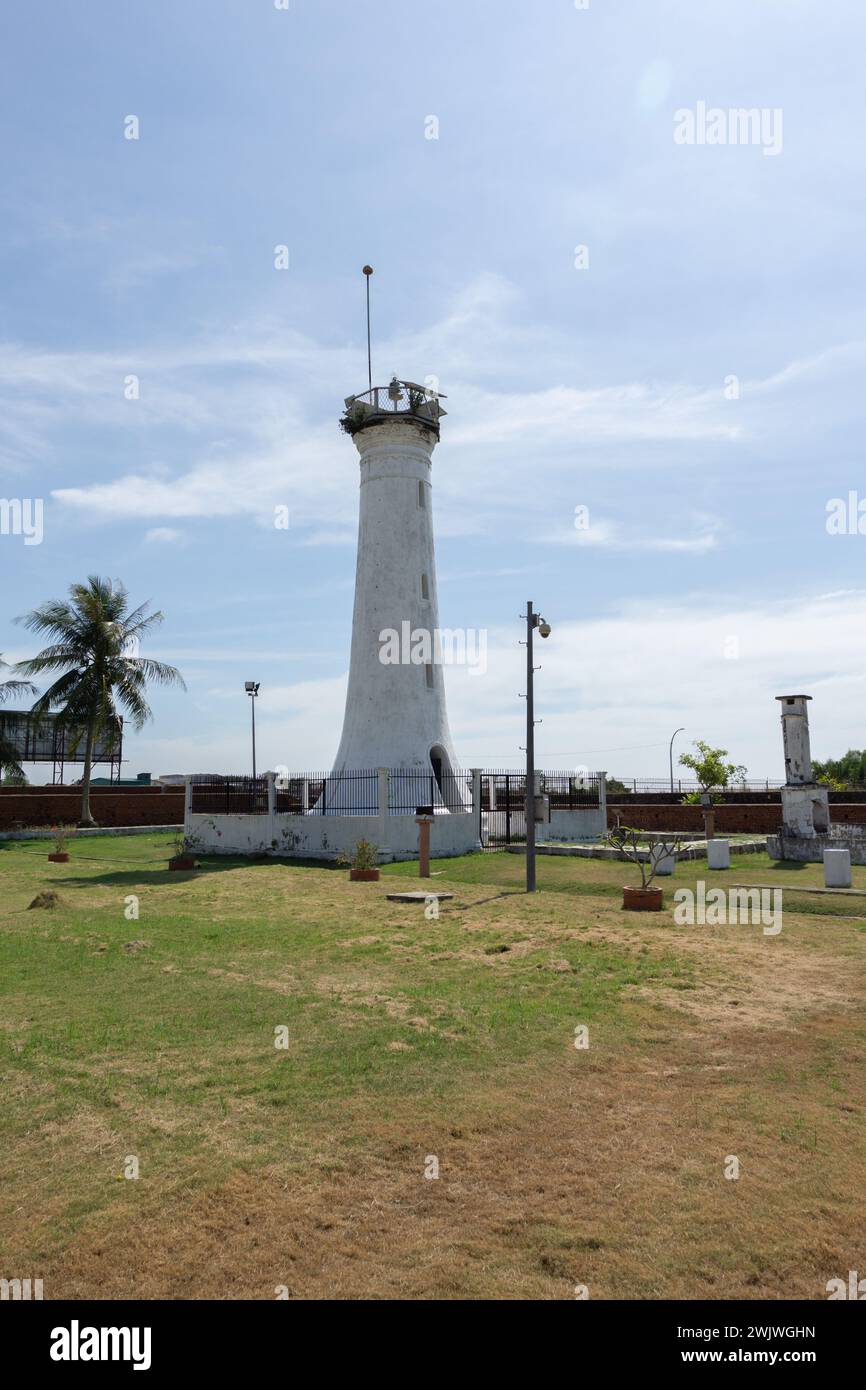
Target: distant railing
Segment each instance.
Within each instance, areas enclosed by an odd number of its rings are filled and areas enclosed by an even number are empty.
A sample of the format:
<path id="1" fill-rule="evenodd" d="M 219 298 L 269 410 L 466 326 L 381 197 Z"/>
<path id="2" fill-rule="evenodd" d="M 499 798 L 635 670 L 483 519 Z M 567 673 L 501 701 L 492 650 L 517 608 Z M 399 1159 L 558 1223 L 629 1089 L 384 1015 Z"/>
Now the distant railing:
<path id="1" fill-rule="evenodd" d="M 608 792 L 615 793 L 624 791 L 629 793 L 650 792 L 673 792 L 685 795 L 702 791 L 700 784 L 695 779 L 674 778 L 672 787 L 670 778 L 621 777 L 609 772 L 607 779 Z M 723 790 L 731 792 L 766 791 L 776 790 L 785 784 L 784 781 L 769 779 L 748 779 L 744 781 L 732 782 Z"/>
<path id="2" fill-rule="evenodd" d="M 211 779 L 201 779 L 191 786 L 192 810 L 200 814 L 268 814 L 267 779 L 239 776 L 215 777 Z"/>
<path id="3" fill-rule="evenodd" d="M 391 814 L 414 814 L 419 807 L 431 806 L 434 811 L 443 810 L 454 812 L 464 812 L 472 809 L 472 774 L 461 771 L 441 773 L 438 778 L 421 770 L 407 769 L 395 769 L 390 772 L 389 783 L 389 810 Z"/>

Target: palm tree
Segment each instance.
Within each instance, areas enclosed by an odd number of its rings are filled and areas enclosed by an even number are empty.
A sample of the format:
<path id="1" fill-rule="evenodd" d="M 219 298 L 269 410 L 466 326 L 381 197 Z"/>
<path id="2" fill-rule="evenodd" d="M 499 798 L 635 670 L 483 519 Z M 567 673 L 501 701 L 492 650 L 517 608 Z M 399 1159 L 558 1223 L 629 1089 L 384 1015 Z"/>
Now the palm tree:
<path id="1" fill-rule="evenodd" d="M 141 637 L 164 620 L 163 612 L 147 613 L 148 602 L 129 612 L 128 595 L 122 583 L 90 575 L 86 583 L 70 585 L 70 601 L 49 601 L 17 620 L 30 630 L 50 636 L 54 642 L 33 658 L 19 663 L 17 669 L 27 677 L 51 670 L 63 672 L 32 706 L 34 715 L 56 708 L 58 726 L 83 731 L 85 739 L 81 825 L 95 825 L 90 808 L 90 785 L 94 746 L 98 737 L 107 736 L 109 746 L 118 727 L 119 705 L 131 719 L 136 731 L 153 715 L 144 696 L 148 682 L 186 687 L 177 668 L 136 655 Z"/>
<path id="2" fill-rule="evenodd" d="M 18 750 L 4 735 L 0 726 L 0 776 L 6 769 L 15 779 L 23 777 L 23 771 L 18 760 Z M 7 680 L 0 683 L 0 705 L 18 693 L 35 694 L 37 689 L 30 681 L 14 680 Z M 0 670 L 9 669 L 8 664 L 0 656 Z"/>

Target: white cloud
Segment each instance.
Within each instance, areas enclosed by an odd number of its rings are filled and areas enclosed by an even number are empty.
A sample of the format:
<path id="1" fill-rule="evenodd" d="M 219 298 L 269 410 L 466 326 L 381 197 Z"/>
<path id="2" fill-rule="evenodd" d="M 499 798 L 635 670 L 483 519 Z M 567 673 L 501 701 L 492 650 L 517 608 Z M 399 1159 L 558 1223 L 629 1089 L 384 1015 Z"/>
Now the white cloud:
<path id="1" fill-rule="evenodd" d="M 146 543 L 177 543 L 182 542 L 185 538 L 185 533 L 180 530 L 169 527 L 156 527 L 148 530 L 145 534 L 144 539 Z"/>
<path id="2" fill-rule="evenodd" d="M 99 354 L 42 352 L 0 344 L 0 422 L 7 458 L 16 463 L 35 458 L 43 465 L 62 453 L 66 479 L 50 493 L 61 505 L 95 519 L 253 516 L 266 521 L 277 503 L 290 505 L 293 530 L 311 527 L 319 544 L 355 529 L 355 455 L 336 428 L 346 384 L 362 383 L 366 373 L 361 351 L 315 342 L 271 319 L 260 319 L 188 344 Z M 721 384 L 634 381 L 582 389 L 567 383 L 564 346 L 544 325 L 527 325 L 517 313 L 518 291 L 496 276 L 482 276 L 457 296 L 438 324 L 381 343 L 377 355 L 412 379 L 438 374 L 449 393 L 442 448 L 452 465 L 436 473 L 440 494 L 447 503 L 447 534 L 475 534 L 496 517 L 544 513 L 545 495 L 526 488 L 527 464 L 543 454 L 547 489 L 570 486 L 577 465 L 596 466 L 592 450 L 606 449 L 606 467 L 646 474 L 646 450 L 652 448 L 653 473 L 682 466 L 685 447 L 734 447 L 761 432 L 761 410 L 774 429 L 796 431 L 794 400 L 804 383 L 858 357 L 858 344 L 849 344 L 784 367 L 764 381 L 742 382 L 740 402 L 725 401 Z M 125 450 L 133 423 L 139 463 L 102 481 L 92 461 L 92 448 L 82 448 L 91 476 L 68 480 L 76 428 L 92 440 L 94 426 Z M 132 373 L 140 379 L 139 399 L 126 400 L 123 381 Z"/>
<path id="3" fill-rule="evenodd" d="M 863 712 L 866 680 L 857 640 L 866 625 L 866 590 L 771 603 L 756 600 L 737 605 L 705 593 L 691 593 L 676 602 L 633 599 L 604 616 L 588 617 L 544 611 L 553 626 L 552 636 L 538 647 L 539 670 L 536 677 L 537 759 L 541 767 L 566 768 L 587 764 L 622 775 L 665 776 L 671 732 L 681 725 L 680 752 L 698 737 L 725 748 L 755 776 L 783 777 L 782 748 L 777 695 L 803 690 L 814 697 L 810 710 L 813 754 L 822 758 L 866 745 Z M 518 643 L 522 628 L 516 619 L 513 627 L 488 629 L 486 674 L 470 674 L 466 668 L 449 665 L 444 673 L 455 749 L 464 766 L 520 767 L 523 757 L 525 706 L 516 693 L 523 689 L 525 653 Z M 328 769 L 336 751 L 344 712 L 346 671 L 337 676 L 263 686 L 256 713 L 261 765 L 286 764 L 299 771 Z M 161 758 L 165 770 L 234 770 L 245 767 L 249 749 L 242 738 L 193 728 L 188 743 L 174 739 L 175 756 Z M 203 711 L 238 697 L 229 687 L 198 693 Z M 143 764 L 139 740 L 130 739 L 130 757 Z M 147 747 L 163 747 L 145 735 Z"/>
<path id="4" fill-rule="evenodd" d="M 715 530 L 708 528 L 704 522 L 696 524 L 696 531 L 694 535 L 684 537 L 647 535 L 639 529 L 624 527 L 609 520 L 593 518 L 586 529 L 566 528 L 548 533 L 538 538 L 540 543 L 595 549 L 608 549 L 616 551 L 676 552 L 687 554 L 701 554 L 717 548 L 718 540 Z"/>

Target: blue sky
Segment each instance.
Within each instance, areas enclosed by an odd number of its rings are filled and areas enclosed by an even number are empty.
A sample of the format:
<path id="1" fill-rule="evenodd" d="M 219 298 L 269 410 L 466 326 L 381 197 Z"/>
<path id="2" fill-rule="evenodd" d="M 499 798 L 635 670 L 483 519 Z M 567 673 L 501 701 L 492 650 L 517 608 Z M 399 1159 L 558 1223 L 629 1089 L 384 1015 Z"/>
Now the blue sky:
<path id="1" fill-rule="evenodd" d="M 523 675 L 518 614 L 531 596 L 553 624 L 537 687 L 540 765 L 605 767 L 619 774 L 664 775 L 671 730 L 723 745 L 755 775 L 782 775 L 776 693 L 812 693 L 813 752 L 824 757 L 864 743 L 865 536 L 827 534 L 827 501 L 866 491 L 864 468 L 864 8 L 852 0 L 591 0 L 589 5 L 444 0 L 429 9 L 384 1 L 292 0 L 284 11 L 268 0 L 91 0 L 8 12 L 2 18 L 0 278 L 0 497 L 45 499 L 43 543 L 0 534 L 0 651 L 17 660 L 34 646 L 13 618 L 92 571 L 123 578 L 135 602 L 150 598 L 167 620 L 145 651 L 180 666 L 190 691 L 154 694 L 155 721 L 127 744 L 129 773 L 247 769 L 249 678 L 260 680 L 259 764 L 327 768 L 339 742 L 349 645 L 357 506 L 357 455 L 336 425 L 344 396 L 366 386 L 362 264 L 373 263 L 374 378 L 438 376 L 449 408 L 433 467 L 442 624 L 488 631 L 488 672 L 446 672 L 454 744 L 463 764 L 520 765 Z M 782 147 L 674 143 L 675 112 L 698 106 L 781 111 Z M 290 530 L 273 529 L 273 508 L 290 508 Z M 289 247 L 289 270 L 274 269 L 274 246 Z M 139 118 L 139 140 L 123 138 L 127 116 Z M 589 508 L 589 528 L 575 530 L 575 507 Z M 124 397 L 128 376 L 139 377 L 139 400 Z"/>

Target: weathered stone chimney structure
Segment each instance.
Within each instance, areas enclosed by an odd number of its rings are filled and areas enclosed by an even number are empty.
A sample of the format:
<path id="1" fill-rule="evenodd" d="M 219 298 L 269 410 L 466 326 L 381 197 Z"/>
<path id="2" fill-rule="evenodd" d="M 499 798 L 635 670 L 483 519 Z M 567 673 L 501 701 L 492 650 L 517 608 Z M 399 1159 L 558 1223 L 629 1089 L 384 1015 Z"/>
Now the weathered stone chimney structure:
<path id="1" fill-rule="evenodd" d="M 786 780 L 785 786 L 781 789 L 783 834 L 799 837 L 812 837 L 819 833 L 827 833 L 829 829 L 828 789 L 813 782 L 808 713 L 809 696 L 800 694 L 775 697 L 781 703 L 781 712 Z"/>

